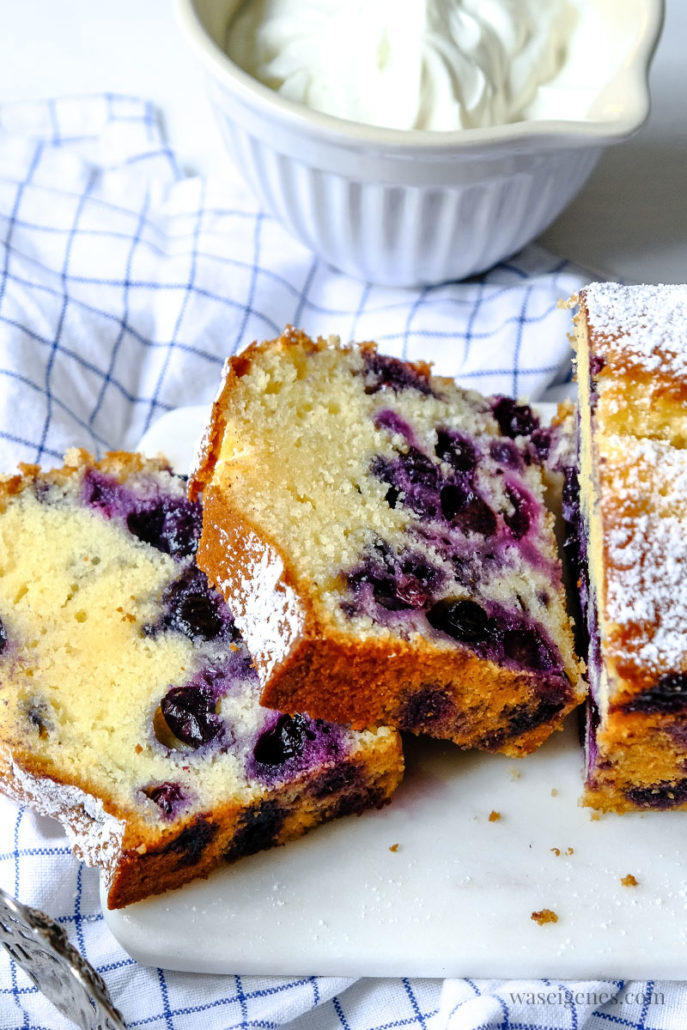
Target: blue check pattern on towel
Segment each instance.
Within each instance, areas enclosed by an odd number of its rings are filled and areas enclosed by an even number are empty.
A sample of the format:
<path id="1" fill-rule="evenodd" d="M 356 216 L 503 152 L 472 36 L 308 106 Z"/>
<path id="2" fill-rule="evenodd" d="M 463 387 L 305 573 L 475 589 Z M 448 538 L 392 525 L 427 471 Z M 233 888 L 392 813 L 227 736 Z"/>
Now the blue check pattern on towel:
<path id="1" fill-rule="evenodd" d="M 113 448 L 131 449 L 158 416 L 181 405 L 208 403 L 214 395 L 224 358 L 254 340 L 276 336 L 286 324 L 347 339 L 376 339 L 387 353 L 433 361 L 437 371 L 483 391 L 541 397 L 570 379 L 569 314 L 557 306 L 582 283 L 577 269 L 533 247 L 475 280 L 419 290 L 379 288 L 347 278 L 318 261 L 258 208 L 227 165 L 216 181 L 185 177 L 161 136 L 151 106 L 135 99 L 110 96 L 0 107 L 0 472 L 11 472 L 19 461 L 58 464 L 68 446 L 82 445 L 98 454 Z M 266 978 L 236 975 L 202 977 L 140 967 L 121 950 L 106 927 L 99 907 L 97 872 L 76 863 L 58 826 L 0 797 L 0 886 L 24 902 L 46 910 L 64 926 L 74 944 L 99 970 L 130 1027 L 177 1030 L 291 1026 L 300 1030 L 450 1030 L 564 1028 L 592 1030 L 665 1030 L 687 1026 L 687 1009 L 675 985 L 402 979 Z M 0 1029 L 57 1030 L 68 1025 L 4 953 L 0 957 Z M 661 991 L 665 1005 L 651 1003 Z"/>

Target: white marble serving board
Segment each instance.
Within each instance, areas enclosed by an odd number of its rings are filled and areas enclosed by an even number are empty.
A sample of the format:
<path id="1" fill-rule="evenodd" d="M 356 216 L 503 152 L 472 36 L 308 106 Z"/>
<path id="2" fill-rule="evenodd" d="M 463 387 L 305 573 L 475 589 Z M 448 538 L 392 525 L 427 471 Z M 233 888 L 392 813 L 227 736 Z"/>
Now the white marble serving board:
<path id="1" fill-rule="evenodd" d="M 317 830 L 301 840 L 219 869 L 208 879 L 112 913 L 103 905 L 108 926 L 126 951 L 143 964 L 190 971 L 286 975 L 536 977 L 563 979 L 608 977 L 682 979 L 687 967 L 687 875 L 684 813 L 652 813 L 596 818 L 578 805 L 582 762 L 574 715 L 562 733 L 555 734 L 537 753 L 520 760 L 462 752 L 443 741 L 411 740 L 407 746 L 407 774 L 391 805 L 382 811 L 344 818 Z M 165 416 L 141 442 L 148 454 L 164 450 L 180 471 L 188 466 L 207 413 L 204 409 L 187 409 Z M 545 908 L 557 913 L 558 922 L 539 925 L 530 916 Z M 637 879 L 637 886 L 621 885 L 628 873 Z"/>

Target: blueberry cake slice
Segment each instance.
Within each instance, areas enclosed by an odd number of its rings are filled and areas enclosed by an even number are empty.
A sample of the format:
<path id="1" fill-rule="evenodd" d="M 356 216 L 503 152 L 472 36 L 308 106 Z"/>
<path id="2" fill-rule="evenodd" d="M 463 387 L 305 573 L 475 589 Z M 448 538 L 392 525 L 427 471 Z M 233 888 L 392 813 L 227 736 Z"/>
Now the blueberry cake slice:
<path id="1" fill-rule="evenodd" d="M 586 615 L 590 692 L 586 736 L 586 781 L 583 803 L 602 810 L 687 809 L 687 286 L 625 286 L 596 282 L 582 291 L 575 325 L 580 405 L 579 541 L 581 598 Z"/>
<path id="2" fill-rule="evenodd" d="M 227 606 L 194 563 L 202 517 L 200 505 L 187 499 L 185 480 L 172 475 L 163 462 L 120 453 L 95 464 L 86 453 L 74 451 L 63 468 L 46 474 L 31 466 L 0 483 L 0 789 L 63 823 L 78 856 L 105 869 L 109 906 L 116 908 L 207 874 L 216 864 L 295 838 L 323 820 L 385 803 L 400 779 L 403 763 L 397 734 L 389 729 L 359 733 L 298 714 L 286 715 L 260 707 L 258 679 Z"/>
<path id="3" fill-rule="evenodd" d="M 459 745 L 520 755 L 537 747 L 584 695 L 564 601 L 552 520 L 543 503 L 542 460 L 551 441 L 529 408 L 502 397 L 489 400 L 430 374 L 429 367 L 382 356 L 373 344 L 342 346 L 336 339 L 315 341 L 290 328 L 278 340 L 254 345 L 229 361 L 191 483 L 191 496 L 204 495 L 204 526 L 197 561 L 230 603 L 256 661 L 265 704 L 289 712 L 300 711 L 360 728 L 385 725 L 453 740 Z"/>

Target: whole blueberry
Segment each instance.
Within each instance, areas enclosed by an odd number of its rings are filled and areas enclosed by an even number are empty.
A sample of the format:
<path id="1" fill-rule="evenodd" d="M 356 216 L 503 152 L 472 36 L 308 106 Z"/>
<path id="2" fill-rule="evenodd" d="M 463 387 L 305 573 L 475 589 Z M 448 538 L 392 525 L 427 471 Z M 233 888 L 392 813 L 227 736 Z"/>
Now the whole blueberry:
<path id="1" fill-rule="evenodd" d="M 522 458 L 517 445 L 510 440 L 500 439 L 494 439 L 490 445 L 490 454 L 494 461 L 507 468 L 516 469 L 520 468 L 522 464 Z"/>
<path id="2" fill-rule="evenodd" d="M 440 501 L 442 514 L 446 520 L 457 525 L 465 532 L 476 532 L 486 537 L 493 535 L 497 527 L 497 519 L 495 514 L 486 502 L 471 485 L 460 481 L 454 481 L 443 486 L 440 493 Z"/>
<path id="3" fill-rule="evenodd" d="M 193 686 L 181 686 L 170 689 L 160 702 L 160 709 L 165 721 L 176 738 L 191 747 L 196 748 L 214 739 L 219 733 L 222 727 L 222 720 L 216 712 L 217 701 L 213 693 L 205 688 Z"/>
<path id="4" fill-rule="evenodd" d="M 260 735 L 254 748 L 254 758 L 260 764 L 272 766 L 278 766 L 293 758 L 299 757 L 305 748 L 306 740 L 315 738 L 315 733 L 306 717 L 300 714 L 292 715 L 281 715 L 274 726 Z"/>
<path id="5" fill-rule="evenodd" d="M 435 446 L 435 454 L 441 460 L 445 461 L 458 471 L 471 471 L 476 467 L 477 457 L 475 446 L 468 438 L 454 431 L 443 429 L 437 429 L 437 442 Z"/>
<path id="6" fill-rule="evenodd" d="M 194 641 L 210 641 L 222 636 L 234 639 L 237 634 L 232 616 L 220 595 L 211 589 L 204 573 L 194 566 L 190 566 L 167 589 L 163 597 L 165 612 L 162 622 L 163 627 L 179 631 Z"/>
<path id="7" fill-rule="evenodd" d="M 180 599 L 174 610 L 174 625 L 180 632 L 192 639 L 212 640 L 219 636 L 223 628 L 223 622 L 218 612 L 216 603 L 207 593 L 199 592 L 190 592 Z"/>
<path id="8" fill-rule="evenodd" d="M 513 439 L 519 436 L 530 436 L 534 430 L 539 427 L 539 420 L 528 405 L 519 405 L 511 398 L 503 396 L 493 398 L 492 410 L 495 418 L 503 435 Z"/>
<path id="9" fill-rule="evenodd" d="M 141 541 L 161 550 L 161 534 L 164 516 L 161 504 L 151 508 L 137 510 L 129 513 L 126 520 L 129 531 Z"/>
<path id="10" fill-rule="evenodd" d="M 188 557 L 196 552 L 202 524 L 201 506 L 182 498 L 172 498 L 166 497 L 154 506 L 136 509 L 127 516 L 127 525 L 130 531 L 141 540 L 174 557 Z"/>

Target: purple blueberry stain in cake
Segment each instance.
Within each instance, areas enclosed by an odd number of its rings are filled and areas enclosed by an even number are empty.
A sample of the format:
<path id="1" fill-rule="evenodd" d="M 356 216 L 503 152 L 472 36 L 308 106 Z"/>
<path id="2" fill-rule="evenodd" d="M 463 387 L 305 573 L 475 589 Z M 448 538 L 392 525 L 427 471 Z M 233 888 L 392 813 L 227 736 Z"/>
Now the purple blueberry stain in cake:
<path id="1" fill-rule="evenodd" d="M 436 432 L 437 440 L 435 447 L 435 453 L 438 459 L 446 462 L 455 470 L 459 472 L 467 472 L 472 471 L 476 468 L 478 459 L 476 446 L 467 436 L 457 431 L 439 427 Z"/>
<path id="2" fill-rule="evenodd" d="M 393 459 L 377 456 L 373 460 L 370 467 L 372 474 L 383 482 L 388 484 L 394 494 L 387 494 L 388 503 L 394 508 L 400 502 L 420 518 L 437 518 L 439 511 L 439 492 L 442 480 L 441 471 L 437 465 L 417 447 L 411 446 L 406 452 Z"/>
<path id="3" fill-rule="evenodd" d="M 427 613 L 427 620 L 432 627 L 456 641 L 474 647 L 487 645 L 496 639 L 496 627 L 483 607 L 475 601 L 467 598 L 456 600 L 447 599 L 439 601 Z"/>
<path id="4" fill-rule="evenodd" d="M 534 457 L 536 463 L 542 465 L 547 461 L 553 444 L 553 433 L 551 428 L 547 427 L 541 427 L 534 430 L 529 439 L 530 447 L 529 453 Z"/>
<path id="5" fill-rule="evenodd" d="M 597 380 L 599 376 L 606 364 L 605 359 L 598 355 L 590 354 L 589 363 L 589 380 L 590 408 L 592 415 L 596 410 L 599 398 L 597 384 Z"/>
<path id="6" fill-rule="evenodd" d="M 151 636 L 163 630 L 180 632 L 198 645 L 208 641 L 219 640 L 229 642 L 240 639 L 232 615 L 224 600 L 219 593 L 210 587 L 206 575 L 194 565 L 189 565 L 166 589 L 162 598 L 163 614 L 157 622 L 143 627 L 144 634 Z"/>
<path id="7" fill-rule="evenodd" d="M 196 552 L 202 526 L 202 511 L 200 503 L 190 501 L 183 497 L 162 494 L 156 483 L 154 496 L 140 496 L 114 478 L 90 467 L 84 474 L 83 485 L 83 500 L 86 505 L 97 510 L 107 518 L 120 518 L 125 522 L 130 533 L 138 539 L 177 559 L 189 557 Z"/>
<path id="8" fill-rule="evenodd" d="M 361 784 L 361 771 L 358 765 L 350 761 L 344 761 L 325 770 L 312 781 L 309 787 L 309 792 L 315 799 L 320 800 L 334 794 L 338 794 L 358 788 Z"/>
<path id="9" fill-rule="evenodd" d="M 512 439 L 522 436 L 531 436 L 534 431 L 539 428 L 539 420 L 529 405 L 519 404 L 511 398 L 504 396 L 494 396 L 492 400 L 492 412 L 503 435 Z"/>
<path id="10" fill-rule="evenodd" d="M 606 365 L 605 359 L 601 355 L 590 354 L 590 360 L 589 364 L 590 370 L 590 375 L 594 377 L 598 376 Z"/>
<path id="11" fill-rule="evenodd" d="M 176 558 L 188 557 L 196 552 L 202 526 L 202 512 L 200 504 L 181 498 L 165 497 L 153 506 L 140 508 L 130 513 L 126 519 L 128 529 L 139 539 Z"/>
<path id="12" fill-rule="evenodd" d="M 670 781 L 661 781 L 645 786 L 635 786 L 624 791 L 625 798 L 638 808 L 650 809 L 667 810 L 687 803 L 687 777 L 674 782 Z"/>
<path id="13" fill-rule="evenodd" d="M 550 645 L 543 639 L 541 633 L 533 626 L 526 628 L 519 628 L 506 630 L 503 637 L 504 654 L 517 665 L 531 669 L 543 671 L 554 671 L 561 665 L 552 652 Z"/>
<path id="14" fill-rule="evenodd" d="M 374 615 L 375 605 L 390 612 L 423 608 L 445 581 L 445 573 L 430 563 L 422 553 L 407 548 L 395 554 L 387 544 L 380 542 L 365 553 L 360 564 L 347 574 L 347 582 L 354 599 L 347 607 L 351 614 L 363 612 Z"/>
<path id="15" fill-rule="evenodd" d="M 392 435 L 399 435 L 405 439 L 409 445 L 415 446 L 416 442 L 416 438 L 413 430 L 409 423 L 399 414 L 395 410 L 385 408 L 375 413 L 374 422 L 376 428 L 386 430 Z"/>
<path id="16" fill-rule="evenodd" d="M 636 695 L 622 706 L 623 710 L 627 712 L 640 712 L 646 714 L 677 714 L 687 710 L 687 672 L 674 672 L 663 675 L 656 684 Z"/>
<path id="17" fill-rule="evenodd" d="M 665 725 L 661 726 L 661 730 L 668 735 L 671 740 L 677 748 L 682 751 L 687 751 L 687 723 L 683 720 L 670 722 Z"/>
<path id="18" fill-rule="evenodd" d="M 4 623 L 0 618 L 0 655 L 4 652 L 7 645 L 7 635 Z"/>
<path id="19" fill-rule="evenodd" d="M 179 835 L 163 848 L 163 854 L 175 854 L 179 856 L 178 868 L 197 864 L 205 851 L 215 838 L 219 829 L 218 825 L 202 816 L 198 816 L 192 823 L 183 830 Z"/>
<path id="20" fill-rule="evenodd" d="M 505 486 L 505 493 L 512 507 L 512 511 L 503 513 L 504 521 L 514 539 L 519 541 L 527 534 L 531 526 L 536 509 L 536 504 L 530 494 L 521 486 L 509 481 Z"/>
<path id="21" fill-rule="evenodd" d="M 229 862 L 244 856 L 253 854 L 277 844 L 278 836 L 285 821 L 286 813 L 278 801 L 264 799 L 251 806 L 241 815 L 239 827 L 233 838 L 230 846 L 224 856 Z"/>
<path id="22" fill-rule="evenodd" d="M 444 518 L 453 525 L 459 527 L 463 533 L 477 533 L 484 537 L 491 537 L 497 530 L 497 518 L 495 513 L 477 491 L 468 477 L 457 477 L 452 481 L 447 483 L 441 488 L 440 495 L 441 512 Z"/>
<path id="23" fill-rule="evenodd" d="M 360 815 L 370 809 L 380 808 L 387 803 L 388 799 L 382 788 L 373 784 L 363 784 L 358 788 L 348 792 L 338 798 L 334 806 L 328 813 L 329 817 L 336 818 L 351 815 Z"/>
<path id="24" fill-rule="evenodd" d="M 561 680 L 566 679 L 559 653 L 543 628 L 536 621 L 502 607 L 494 602 L 488 602 L 488 609 L 470 598 L 456 599 L 449 598 L 438 601 L 426 614 L 427 620 L 433 629 L 472 650 L 480 657 L 513 667 L 533 671 L 544 671 Z"/>
<path id="25" fill-rule="evenodd" d="M 413 732 L 429 732 L 439 724 L 448 720 L 455 724 L 456 709 L 451 697 L 445 689 L 437 686 L 427 685 L 411 692 L 404 701 L 398 715 L 398 725 L 401 730 Z"/>
<path id="26" fill-rule="evenodd" d="M 191 799 L 186 789 L 179 782 L 165 781 L 165 782 L 149 784 L 142 789 L 144 795 L 156 804 L 164 818 L 172 820 L 189 805 Z"/>
<path id="27" fill-rule="evenodd" d="M 107 475 L 96 469 L 88 468 L 84 474 L 83 483 L 83 500 L 85 504 L 100 511 L 105 517 L 110 518 L 117 516 L 124 518 L 136 507 L 136 499 L 130 490 L 121 484 L 113 477 Z"/>
<path id="28" fill-rule="evenodd" d="M 516 444 L 511 440 L 507 439 L 495 438 L 490 442 L 490 454 L 495 463 L 500 466 L 509 469 L 518 470 L 522 468 L 523 462 L 522 454 Z"/>
<path id="29" fill-rule="evenodd" d="M 343 728 L 300 714 L 292 716 L 276 713 L 272 713 L 255 740 L 246 767 L 251 777 L 268 784 L 288 780 L 315 766 L 338 760 L 344 749 Z"/>
<path id="30" fill-rule="evenodd" d="M 372 350 L 367 350 L 364 355 L 364 363 L 363 374 L 365 382 L 365 393 L 369 395 L 388 389 L 396 393 L 409 389 L 413 389 L 425 395 L 434 395 L 428 376 L 419 371 L 408 363 L 393 357 L 380 354 Z"/>
<path id="31" fill-rule="evenodd" d="M 508 736 L 515 737 L 528 733 L 553 719 L 558 717 L 565 704 L 565 698 L 540 698 L 533 706 L 529 705 L 514 707 L 507 713 Z"/>
<path id="32" fill-rule="evenodd" d="M 53 729 L 53 721 L 51 717 L 51 708 L 46 702 L 37 697 L 32 697 L 23 707 L 26 717 L 29 723 L 37 732 L 39 738 L 46 739 Z"/>

